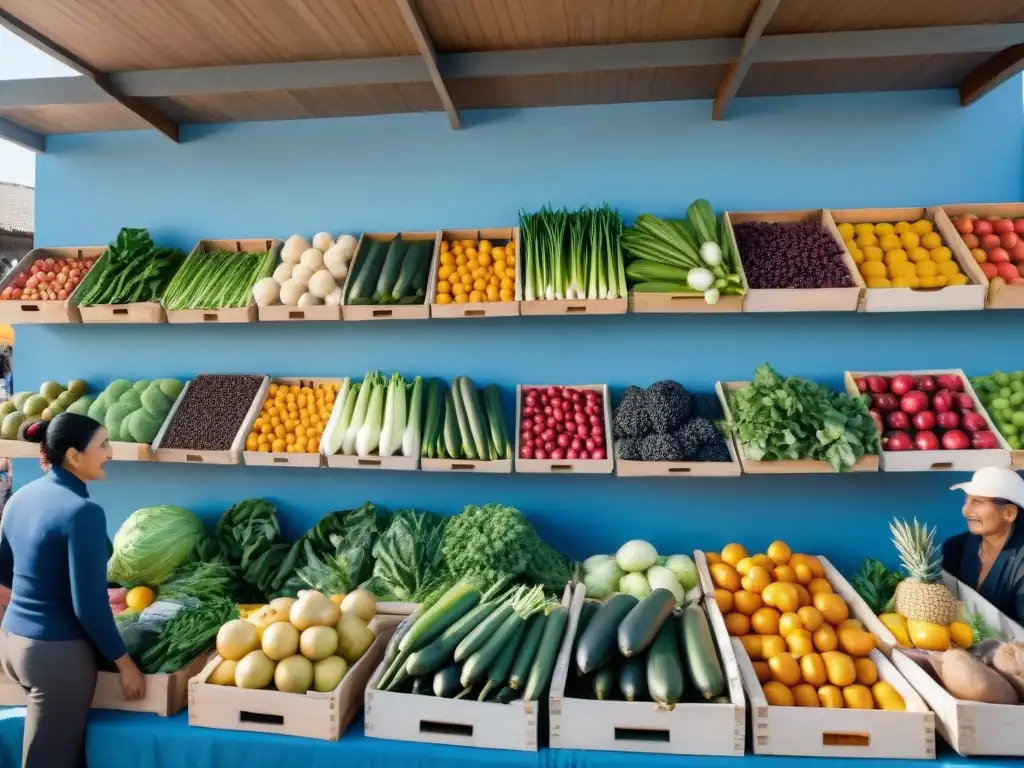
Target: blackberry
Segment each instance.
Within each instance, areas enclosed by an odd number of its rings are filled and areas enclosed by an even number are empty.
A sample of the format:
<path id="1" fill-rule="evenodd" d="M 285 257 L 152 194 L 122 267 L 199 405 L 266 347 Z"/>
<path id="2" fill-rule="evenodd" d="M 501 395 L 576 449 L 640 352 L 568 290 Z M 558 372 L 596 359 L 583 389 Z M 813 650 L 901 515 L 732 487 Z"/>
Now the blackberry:
<path id="1" fill-rule="evenodd" d="M 648 387 L 643 393 L 646 410 L 655 432 L 664 434 L 673 432 L 682 426 L 690 416 L 691 406 L 691 396 L 684 386 L 673 380 L 664 380 L 655 383 Z"/>

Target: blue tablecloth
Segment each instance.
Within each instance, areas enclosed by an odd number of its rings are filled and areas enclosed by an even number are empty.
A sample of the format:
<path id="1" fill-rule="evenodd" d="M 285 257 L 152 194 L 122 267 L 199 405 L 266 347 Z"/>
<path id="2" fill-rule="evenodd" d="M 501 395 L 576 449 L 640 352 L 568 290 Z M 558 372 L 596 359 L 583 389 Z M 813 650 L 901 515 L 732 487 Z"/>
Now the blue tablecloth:
<path id="1" fill-rule="evenodd" d="M 364 736 L 362 720 L 355 721 L 340 742 L 327 742 L 274 735 L 188 727 L 186 714 L 166 719 L 151 715 L 98 711 L 91 718 L 87 741 L 87 755 L 90 768 L 250 768 L 254 766 L 291 765 L 307 768 L 420 768 L 468 768 L 486 762 L 488 768 L 700 768 L 794 768 L 822 768 L 830 763 L 850 765 L 857 761 L 777 757 L 760 757 L 748 754 L 738 763 L 735 757 L 659 756 L 622 753 L 543 749 L 537 753 L 482 750 L 370 739 Z M 0 768 L 19 768 L 24 708 L 0 709 Z M 965 759 L 945 749 L 934 763 L 919 761 L 871 761 L 889 768 L 949 767 L 1022 768 L 1023 759 Z"/>

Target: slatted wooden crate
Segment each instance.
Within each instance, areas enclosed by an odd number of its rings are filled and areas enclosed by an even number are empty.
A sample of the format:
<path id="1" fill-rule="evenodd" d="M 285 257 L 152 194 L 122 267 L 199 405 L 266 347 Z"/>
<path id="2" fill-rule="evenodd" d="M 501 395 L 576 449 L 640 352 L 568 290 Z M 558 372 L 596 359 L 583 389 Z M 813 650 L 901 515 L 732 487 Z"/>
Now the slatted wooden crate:
<path id="1" fill-rule="evenodd" d="M 0 300 L 0 322 L 16 325 L 39 324 L 69 324 L 82 322 L 81 310 L 74 303 L 75 295 L 95 268 L 95 264 L 67 299 L 50 301 L 30 300 Z M 18 263 L 0 282 L 0 292 L 13 285 L 19 274 L 29 270 L 37 260 L 48 258 L 60 260 L 79 258 L 99 258 L 106 250 L 106 246 L 83 246 L 81 247 L 54 247 L 34 249 L 24 256 Z"/>
<path id="2" fill-rule="evenodd" d="M 430 314 L 432 318 L 470 318 L 519 316 L 522 297 L 522 263 L 519 242 L 519 227 L 511 228 L 491 228 L 476 230 L 441 230 L 435 243 L 427 291 L 427 299 L 430 304 Z M 513 289 L 515 297 L 513 301 L 479 302 L 440 304 L 435 302 L 437 291 L 442 242 L 465 239 L 478 240 L 488 240 L 499 245 L 513 243 L 515 252 L 515 276 Z"/>

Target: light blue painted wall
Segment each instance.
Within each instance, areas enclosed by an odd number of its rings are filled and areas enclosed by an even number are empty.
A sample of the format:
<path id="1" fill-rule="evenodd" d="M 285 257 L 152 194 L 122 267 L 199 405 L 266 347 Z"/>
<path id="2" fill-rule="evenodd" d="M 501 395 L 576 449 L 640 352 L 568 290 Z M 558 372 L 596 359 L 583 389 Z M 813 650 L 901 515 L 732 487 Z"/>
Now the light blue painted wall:
<path id="1" fill-rule="evenodd" d="M 185 128 L 180 147 L 147 132 L 53 138 L 38 164 L 37 237 L 42 245 L 106 243 L 121 226 L 146 226 L 159 238 L 187 248 L 200 237 L 286 236 L 293 233 L 513 225 L 520 207 L 609 202 L 630 217 L 642 211 L 679 215 L 694 196 L 707 196 L 718 209 L 915 205 L 1024 199 L 1020 85 L 1014 82 L 964 111 L 950 92 L 739 101 L 729 121 L 713 124 L 708 103 L 674 103 L 472 114 L 457 133 L 438 115 Z M 838 386 L 842 370 L 960 366 L 974 373 L 1024 366 L 1024 312 L 887 316 L 652 316 L 332 325 L 257 325 L 237 327 L 29 327 L 18 331 L 17 377 L 22 388 L 49 379 L 85 378 L 100 386 L 115 377 L 187 376 L 201 371 L 360 376 L 369 368 L 451 377 L 464 372 L 480 381 L 642 384 L 671 376 L 697 389 L 710 389 L 716 379 L 747 378 L 757 364 L 770 359 L 783 373 L 807 375 Z M 551 540 L 577 556 L 614 548 L 627 537 L 646 537 L 664 551 L 718 546 L 735 537 L 759 547 L 780 536 L 853 568 L 865 554 L 888 553 L 885 522 L 892 514 L 916 515 L 938 523 L 944 535 L 959 531 L 959 497 L 946 489 L 958 475 L 747 477 L 728 480 L 629 480 L 610 477 L 489 477 L 158 465 L 115 465 L 93 495 L 106 506 L 112 529 L 134 508 L 153 503 L 180 503 L 213 518 L 232 501 L 259 494 L 279 502 L 291 533 L 310 526 L 320 514 L 371 499 L 389 506 L 415 505 L 453 513 L 469 502 L 503 501 L 525 510 Z M 35 476 L 30 462 L 18 462 L 18 480 Z"/>

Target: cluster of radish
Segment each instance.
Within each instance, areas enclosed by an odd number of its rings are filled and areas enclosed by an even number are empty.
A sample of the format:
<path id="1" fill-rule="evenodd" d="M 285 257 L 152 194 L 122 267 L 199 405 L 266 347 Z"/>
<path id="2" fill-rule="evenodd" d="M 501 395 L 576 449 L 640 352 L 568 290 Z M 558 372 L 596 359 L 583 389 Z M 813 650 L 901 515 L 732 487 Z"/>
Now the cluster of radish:
<path id="1" fill-rule="evenodd" d="M 989 280 L 1015 285 L 1024 283 L 1024 218 L 1012 219 L 1000 217 L 980 218 L 971 214 L 965 214 L 954 218 L 953 223 L 981 269 Z"/>
<path id="2" fill-rule="evenodd" d="M 882 449 L 888 451 L 992 449 L 1000 447 L 998 440 L 984 416 L 976 411 L 974 399 L 966 392 L 962 378 L 958 374 L 947 373 L 936 375 L 919 375 L 901 374 L 890 377 L 870 375 L 857 379 L 857 388 L 871 398 L 871 414 L 882 436 Z"/>
<path id="3" fill-rule="evenodd" d="M 519 457 L 523 459 L 588 460 L 606 459 L 607 453 L 603 400 L 600 391 L 551 386 L 547 387 L 524 387 L 522 395 Z"/>
<path id="4" fill-rule="evenodd" d="M 0 292 L 0 300 L 62 301 L 68 299 L 95 262 L 96 258 L 77 258 L 63 259 L 44 258 L 36 260 L 30 267 L 19 272 L 15 277 L 12 283 Z"/>

